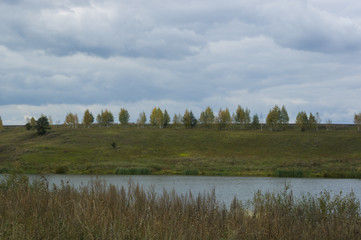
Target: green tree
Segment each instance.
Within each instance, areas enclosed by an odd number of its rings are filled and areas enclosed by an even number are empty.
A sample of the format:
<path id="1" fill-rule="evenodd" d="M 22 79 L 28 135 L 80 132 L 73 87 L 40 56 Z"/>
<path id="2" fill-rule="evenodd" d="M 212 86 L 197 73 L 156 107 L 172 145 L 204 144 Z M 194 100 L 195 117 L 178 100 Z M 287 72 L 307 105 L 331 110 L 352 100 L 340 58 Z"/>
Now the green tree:
<path id="1" fill-rule="evenodd" d="M 164 123 L 164 116 L 162 110 L 158 107 L 159 108 L 154 107 L 150 116 L 150 122 L 152 126 L 159 126 L 159 128 L 162 128 Z"/>
<path id="2" fill-rule="evenodd" d="M 282 129 L 286 129 L 286 127 L 289 123 L 289 117 L 286 109 L 285 106 L 282 106 L 280 114 L 280 121 Z"/>
<path id="3" fill-rule="evenodd" d="M 316 118 L 312 113 L 310 113 L 308 119 L 308 128 L 313 130 L 316 129 L 317 125 Z"/>
<path id="4" fill-rule="evenodd" d="M 182 122 L 182 118 L 181 114 L 174 114 L 173 119 L 173 126 L 177 128 L 178 127 L 180 126 Z"/>
<path id="5" fill-rule="evenodd" d="M 212 109 L 208 106 L 205 110 L 205 111 L 202 112 L 199 119 L 200 124 L 204 125 L 204 126 L 209 128 L 214 122 L 215 118 L 214 114 Z"/>
<path id="6" fill-rule="evenodd" d="M 258 129 L 260 125 L 260 121 L 259 120 L 258 114 L 254 114 L 253 116 L 251 126 L 252 124 L 252 128 L 257 129 Z"/>
<path id="7" fill-rule="evenodd" d="M 99 125 L 99 126 L 103 126 L 107 127 L 112 123 L 114 122 L 114 118 L 112 113 L 110 112 L 112 111 L 110 111 L 106 109 L 107 110 L 102 110 L 100 114 L 97 115 L 97 121 Z"/>
<path id="8" fill-rule="evenodd" d="M 3 129 L 3 123 L 1 117 L 0 115 L 0 117 L 0 133 Z"/>
<path id="9" fill-rule="evenodd" d="M 355 112 L 354 117 L 354 124 L 357 126 L 358 130 L 359 131 L 360 131 L 361 123 L 361 112 L 357 114 Z"/>
<path id="10" fill-rule="evenodd" d="M 66 116 L 65 121 L 64 123 L 70 128 L 77 128 L 78 124 L 79 124 L 79 120 L 77 114 L 69 113 Z"/>
<path id="11" fill-rule="evenodd" d="M 196 126 L 197 122 L 197 121 L 192 112 L 187 109 L 186 109 L 184 114 L 182 120 L 183 123 L 186 128 L 190 128 Z"/>
<path id="12" fill-rule="evenodd" d="M 138 127 L 140 126 L 144 127 L 147 120 L 147 118 L 145 113 L 144 111 L 140 113 L 138 118 L 137 121 Z"/>
<path id="13" fill-rule="evenodd" d="M 296 126 L 300 128 L 302 130 L 300 131 L 305 131 L 308 126 L 308 118 L 306 112 L 302 111 L 300 112 L 299 112 L 296 118 L 296 123 L 295 121 Z"/>
<path id="14" fill-rule="evenodd" d="M 130 116 L 127 110 L 123 108 L 122 107 L 119 113 L 119 121 L 121 125 L 126 126 L 128 124 Z"/>
<path id="15" fill-rule="evenodd" d="M 84 113 L 83 119 L 82 123 L 86 126 L 85 127 L 89 128 L 92 124 L 94 121 L 94 117 L 90 111 L 87 108 Z"/>
<path id="16" fill-rule="evenodd" d="M 150 115 L 150 124 L 153 126 L 157 126 L 157 124 L 158 126 L 156 117 L 157 113 L 157 109 L 158 108 L 154 107 Z"/>
<path id="17" fill-rule="evenodd" d="M 244 128 L 249 125 L 251 121 L 250 118 L 250 110 L 248 108 L 244 109 L 239 105 L 238 105 L 235 116 L 235 122 L 240 124 L 240 128 Z"/>
<path id="18" fill-rule="evenodd" d="M 50 114 L 48 117 L 48 120 L 51 127 L 53 124 L 53 120 Z"/>
<path id="19" fill-rule="evenodd" d="M 316 119 L 316 130 L 318 130 L 321 123 L 321 119 L 319 114 L 320 113 L 316 112 L 315 121 Z"/>
<path id="20" fill-rule="evenodd" d="M 227 107 L 225 110 L 220 109 L 216 120 L 219 127 L 221 129 L 228 127 L 231 123 L 231 116 Z"/>
<path id="21" fill-rule="evenodd" d="M 30 124 L 33 130 L 34 129 L 35 131 L 36 127 L 36 121 L 34 117 L 33 116 L 30 120 Z"/>
<path id="22" fill-rule="evenodd" d="M 326 129 L 327 131 L 331 130 L 332 126 L 332 120 L 331 119 L 327 119 L 326 122 Z"/>
<path id="23" fill-rule="evenodd" d="M 163 119 L 163 127 L 165 128 L 169 125 L 170 121 L 170 117 L 166 109 L 164 110 Z"/>
<path id="24" fill-rule="evenodd" d="M 276 104 L 273 109 L 269 111 L 269 112 L 266 119 L 266 123 L 269 128 L 273 131 L 278 131 L 282 129 L 281 114 L 281 110 Z"/>
<path id="25" fill-rule="evenodd" d="M 37 130 L 37 134 L 40 136 L 42 136 L 46 134 L 48 130 L 52 129 L 51 128 L 47 117 L 45 116 L 41 116 L 36 122 L 36 124 L 35 129 Z"/>

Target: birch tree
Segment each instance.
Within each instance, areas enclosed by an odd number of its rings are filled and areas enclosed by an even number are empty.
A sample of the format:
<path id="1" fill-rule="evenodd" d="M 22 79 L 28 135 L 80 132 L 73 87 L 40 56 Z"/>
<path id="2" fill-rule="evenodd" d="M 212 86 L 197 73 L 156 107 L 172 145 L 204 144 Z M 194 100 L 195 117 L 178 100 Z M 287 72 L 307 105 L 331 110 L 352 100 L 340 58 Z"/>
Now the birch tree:
<path id="1" fill-rule="evenodd" d="M 100 127 L 101 126 L 109 127 L 110 124 L 114 122 L 114 118 L 112 112 L 106 109 L 104 111 L 102 110 L 100 114 L 97 115 L 97 121 Z"/>
<path id="2" fill-rule="evenodd" d="M 284 105 L 283 105 L 280 112 L 280 121 L 282 129 L 286 129 L 286 127 L 289 123 L 289 117 L 286 109 Z"/>
<path id="3" fill-rule="evenodd" d="M 269 112 L 266 119 L 266 123 L 269 128 L 273 131 L 277 131 L 281 129 L 281 121 L 280 119 L 281 111 L 280 109 L 276 104 Z"/>
<path id="4" fill-rule="evenodd" d="M 321 123 L 321 119 L 319 114 L 317 111 L 315 116 L 316 124 L 316 130 L 318 130 Z"/>
<path id="5" fill-rule="evenodd" d="M 184 114 L 182 120 L 183 123 L 186 128 L 190 128 L 196 126 L 197 122 L 197 121 L 192 112 L 187 109 L 186 109 Z"/>
<path id="6" fill-rule="evenodd" d="M 182 117 L 181 114 L 174 114 L 173 119 L 173 126 L 177 128 L 181 125 L 182 121 Z"/>
<path id="7" fill-rule="evenodd" d="M 164 116 L 162 111 L 159 107 L 157 108 L 155 107 L 152 111 L 151 115 L 150 116 L 150 122 L 152 126 L 159 126 L 159 128 L 162 128 L 164 123 Z"/>
<path id="8" fill-rule="evenodd" d="M 120 110 L 118 118 L 121 125 L 124 126 L 128 125 L 129 120 L 130 116 L 127 110 L 123 108 L 120 109 L 122 110 Z"/>
<path id="9" fill-rule="evenodd" d="M 144 111 L 140 113 L 138 118 L 137 121 L 138 127 L 140 126 L 144 127 L 147 120 L 147 118 L 145 113 Z"/>
<path id="10" fill-rule="evenodd" d="M 66 116 L 65 121 L 64 123 L 70 128 L 77 128 L 78 124 L 79 124 L 79 120 L 77 114 L 69 113 Z"/>
<path id="11" fill-rule="evenodd" d="M 225 110 L 220 109 L 218 113 L 218 115 L 216 119 L 218 125 L 220 129 L 222 129 L 228 127 L 231 123 L 231 116 L 227 107 Z"/>
<path id="12" fill-rule="evenodd" d="M 208 106 L 200 115 L 199 122 L 206 127 L 210 127 L 212 123 L 213 125 L 215 118 L 215 117 L 212 109 Z"/>
<path id="13" fill-rule="evenodd" d="M 83 116 L 83 119 L 82 123 L 83 123 L 85 127 L 89 128 L 92 124 L 94 121 L 94 117 L 90 111 L 88 110 L 90 109 L 86 109 Z"/>
<path id="14" fill-rule="evenodd" d="M 240 124 L 240 128 L 244 128 L 249 125 L 251 121 L 250 116 L 250 110 L 248 108 L 244 109 L 239 105 L 238 105 L 235 116 L 235 122 Z"/>
<path id="15" fill-rule="evenodd" d="M 361 125 L 361 112 L 357 114 L 355 112 L 354 117 L 354 124 L 357 126 L 358 130 L 359 131 L 360 131 Z"/>
<path id="16" fill-rule="evenodd" d="M 258 115 L 259 114 L 254 114 L 253 116 L 251 126 L 252 124 L 252 128 L 257 129 L 258 129 L 260 125 L 260 121 Z"/>
<path id="17" fill-rule="evenodd" d="M 305 131 L 308 125 L 308 118 L 306 112 L 302 111 L 300 112 L 299 112 L 296 118 L 296 123 L 295 121 L 296 126 L 300 128 L 301 131 Z"/>
<path id="18" fill-rule="evenodd" d="M 310 112 L 308 119 L 308 128 L 313 130 L 316 129 L 317 124 L 316 121 L 316 117 L 311 113 Z"/>

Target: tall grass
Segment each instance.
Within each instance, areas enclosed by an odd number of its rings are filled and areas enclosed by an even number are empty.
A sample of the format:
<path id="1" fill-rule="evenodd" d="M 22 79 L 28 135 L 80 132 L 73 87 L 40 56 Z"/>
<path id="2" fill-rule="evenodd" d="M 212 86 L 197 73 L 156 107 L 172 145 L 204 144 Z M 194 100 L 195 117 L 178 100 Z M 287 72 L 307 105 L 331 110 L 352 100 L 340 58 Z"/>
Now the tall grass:
<path id="1" fill-rule="evenodd" d="M 361 230 L 360 204 L 353 194 L 345 195 L 340 194 L 333 197 L 327 192 L 323 192 L 318 197 L 307 195 L 299 199 L 295 199 L 292 192 L 286 186 L 283 192 L 264 193 L 258 192 L 248 204 L 244 204 L 234 199 L 229 209 L 218 203 L 214 193 L 194 196 L 190 193 L 186 195 L 178 195 L 174 191 L 170 192 L 164 191 L 162 195 L 157 195 L 153 189 L 145 190 L 140 186 L 130 182 L 128 187 L 117 188 L 100 181 L 95 181 L 85 187 L 76 189 L 64 183 L 59 186 L 49 186 L 46 180 L 40 180 L 30 183 L 26 177 L 11 175 L 0 182 L 0 239 L 359 239 Z"/>

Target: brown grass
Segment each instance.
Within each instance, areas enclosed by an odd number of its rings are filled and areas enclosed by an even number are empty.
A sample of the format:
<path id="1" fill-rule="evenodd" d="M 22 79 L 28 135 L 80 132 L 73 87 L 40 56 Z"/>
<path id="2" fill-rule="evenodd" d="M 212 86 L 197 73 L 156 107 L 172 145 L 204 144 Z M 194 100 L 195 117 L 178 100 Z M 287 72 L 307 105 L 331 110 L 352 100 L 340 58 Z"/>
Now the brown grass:
<path id="1" fill-rule="evenodd" d="M 307 196 L 295 200 L 292 193 L 286 186 L 284 192 L 272 193 L 257 193 L 249 204 L 245 205 L 235 199 L 229 209 L 217 203 L 214 193 L 203 195 L 194 196 L 190 193 L 186 195 L 178 195 L 174 192 L 168 192 L 164 191 L 162 195 L 156 195 L 152 189 L 145 191 L 138 185 L 129 182 L 128 188 L 117 188 L 100 181 L 94 181 L 89 186 L 76 189 L 64 183 L 60 186 L 48 186 L 47 180 L 40 180 L 32 183 L 24 176 L 9 175 L 0 183 L 0 239 L 359 239 L 361 229 L 360 204 L 353 194 L 331 196 L 328 192 L 321 193 L 319 197 Z"/>

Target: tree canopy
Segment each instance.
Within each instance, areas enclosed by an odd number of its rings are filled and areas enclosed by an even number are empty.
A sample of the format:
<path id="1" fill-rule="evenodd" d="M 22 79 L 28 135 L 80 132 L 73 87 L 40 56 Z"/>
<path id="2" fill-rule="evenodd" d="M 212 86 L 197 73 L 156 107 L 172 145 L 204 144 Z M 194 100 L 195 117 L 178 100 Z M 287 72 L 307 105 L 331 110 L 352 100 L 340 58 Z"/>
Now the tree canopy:
<path id="1" fill-rule="evenodd" d="M 89 128 L 94 121 L 94 117 L 91 112 L 87 109 L 88 110 L 85 110 L 82 123 L 86 126 L 84 127 L 88 127 Z"/>
<path id="2" fill-rule="evenodd" d="M 288 123 L 289 123 L 289 119 L 288 114 L 285 107 L 283 105 L 281 110 L 276 104 L 273 109 L 269 111 L 269 112 L 266 119 L 266 123 L 269 128 L 273 131 L 275 131 L 284 130 Z"/>
<path id="3" fill-rule="evenodd" d="M 249 125 L 250 121 L 250 110 L 248 108 L 244 109 L 239 105 L 238 105 L 235 116 L 235 122 L 240 124 L 240 127 L 243 128 Z"/>
<path id="4" fill-rule="evenodd" d="M 127 110 L 123 108 L 122 107 L 119 113 L 119 120 L 120 124 L 124 126 L 128 124 L 130 116 Z"/>
<path id="5" fill-rule="evenodd" d="M 138 119 L 137 118 L 137 123 L 138 127 L 140 126 L 144 127 L 147 120 L 147 118 L 145 113 L 144 111 L 140 113 Z"/>
<path id="6" fill-rule="evenodd" d="M 162 128 L 164 124 L 164 116 L 162 110 L 158 107 L 159 108 L 154 107 L 150 116 L 150 124 L 153 126 L 159 126 L 159 128 Z"/>
<path id="7" fill-rule="evenodd" d="M 164 110 L 163 119 L 163 127 L 166 128 L 170 122 L 170 117 L 166 109 Z"/>
<path id="8" fill-rule="evenodd" d="M 354 124 L 357 126 L 358 130 L 359 131 L 360 131 L 361 123 L 361 112 L 357 114 L 355 112 L 354 117 Z"/>
<path id="9" fill-rule="evenodd" d="M 48 130 L 52 129 L 51 128 L 47 117 L 45 116 L 41 116 L 36 122 L 36 124 L 35 129 L 37 130 L 37 134 L 40 136 L 42 136 L 46 134 Z"/>
<path id="10" fill-rule="evenodd" d="M 102 110 L 100 114 L 97 115 L 97 121 L 100 126 L 104 126 L 108 127 L 109 125 L 110 124 L 114 122 L 114 118 L 112 113 L 110 112 L 112 111 L 110 111 L 106 109 L 107 110 Z"/>
<path id="11" fill-rule="evenodd" d="M 77 114 L 69 113 L 66 116 L 65 121 L 64 123 L 70 128 L 76 128 L 78 126 L 79 122 L 79 120 Z"/>
<path id="12" fill-rule="evenodd" d="M 214 122 L 215 121 L 215 117 L 212 109 L 208 106 L 200 115 L 199 122 L 206 127 L 210 127 Z"/>
<path id="13" fill-rule="evenodd" d="M 306 113 L 307 112 L 302 111 L 300 112 L 299 112 L 296 118 L 296 119 L 295 123 L 297 127 L 299 127 L 301 131 L 305 131 L 308 125 L 308 117 Z"/>
<path id="14" fill-rule="evenodd" d="M 228 127 L 231 123 L 231 116 L 227 107 L 225 110 L 220 109 L 218 113 L 217 119 L 216 120 L 219 127 L 221 129 Z"/>
<path id="15" fill-rule="evenodd" d="M 191 128 L 196 126 L 197 122 L 197 121 L 192 112 L 187 109 L 186 109 L 184 114 L 182 120 L 183 123 L 186 128 Z"/>

